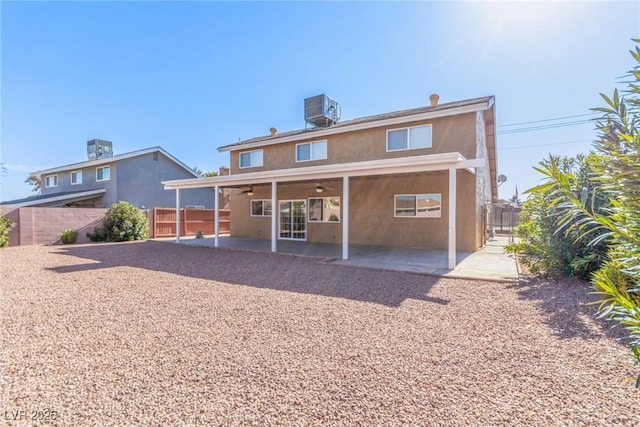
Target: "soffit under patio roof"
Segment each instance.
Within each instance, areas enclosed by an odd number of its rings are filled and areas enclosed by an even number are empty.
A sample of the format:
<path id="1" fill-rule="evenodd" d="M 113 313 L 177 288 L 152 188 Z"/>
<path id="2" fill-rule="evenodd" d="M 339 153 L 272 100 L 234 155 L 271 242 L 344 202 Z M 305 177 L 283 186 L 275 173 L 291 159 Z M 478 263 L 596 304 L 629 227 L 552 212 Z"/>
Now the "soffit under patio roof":
<path id="1" fill-rule="evenodd" d="M 366 161 L 274 170 L 213 177 L 164 181 L 165 190 L 195 188 L 247 186 L 274 182 L 278 183 L 348 177 L 354 177 L 443 170 L 447 170 L 451 168 L 460 169 L 466 169 L 471 173 L 475 173 L 475 167 L 488 166 L 488 159 L 472 159 L 468 160 L 458 152 Z"/>

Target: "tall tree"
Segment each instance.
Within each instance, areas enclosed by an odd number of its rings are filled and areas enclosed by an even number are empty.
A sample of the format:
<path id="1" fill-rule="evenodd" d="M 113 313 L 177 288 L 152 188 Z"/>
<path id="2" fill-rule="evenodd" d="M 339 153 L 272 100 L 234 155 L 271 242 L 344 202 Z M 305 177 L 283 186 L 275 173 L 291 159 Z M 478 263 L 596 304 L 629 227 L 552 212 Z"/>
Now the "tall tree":
<path id="1" fill-rule="evenodd" d="M 30 175 L 24 182 L 32 186 L 32 192 L 34 192 L 38 195 L 40 194 L 41 188 L 41 180 L 38 178 L 32 175 Z"/>

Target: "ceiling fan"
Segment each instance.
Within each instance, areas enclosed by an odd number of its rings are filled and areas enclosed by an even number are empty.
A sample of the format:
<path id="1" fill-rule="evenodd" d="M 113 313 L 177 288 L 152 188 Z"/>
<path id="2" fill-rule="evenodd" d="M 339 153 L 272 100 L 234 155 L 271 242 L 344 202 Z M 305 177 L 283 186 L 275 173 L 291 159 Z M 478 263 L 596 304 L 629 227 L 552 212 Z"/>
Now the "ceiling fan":
<path id="1" fill-rule="evenodd" d="M 333 189 L 328 187 L 323 186 L 321 182 L 319 182 L 313 187 L 308 188 L 305 190 L 309 190 L 313 189 L 316 191 L 314 192 L 320 193 L 324 191 L 325 190 L 333 191 Z"/>
<path id="2" fill-rule="evenodd" d="M 253 187 L 251 184 L 248 189 L 240 192 L 241 193 L 237 193 L 237 195 L 247 194 L 249 196 L 253 196 L 254 194 Z"/>

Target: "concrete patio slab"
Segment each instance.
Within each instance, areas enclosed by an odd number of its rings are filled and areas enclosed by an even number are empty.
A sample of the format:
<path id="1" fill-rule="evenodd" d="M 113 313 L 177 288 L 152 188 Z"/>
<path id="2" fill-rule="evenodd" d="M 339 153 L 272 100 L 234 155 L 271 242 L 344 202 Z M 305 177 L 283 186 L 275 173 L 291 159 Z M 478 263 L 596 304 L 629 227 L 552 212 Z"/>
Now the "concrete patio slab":
<path id="1" fill-rule="evenodd" d="M 456 269 L 448 269 L 447 251 L 424 248 L 405 248 L 378 246 L 350 245 L 350 259 L 341 260 L 341 244 L 315 243 L 301 241 L 281 240 L 277 241 L 277 252 L 281 253 L 319 258 L 322 262 L 368 268 L 409 272 L 450 277 L 500 281 L 518 281 L 518 271 L 515 258 L 505 253 L 504 248 L 510 239 L 506 236 L 496 236 L 484 247 L 476 252 L 458 252 Z M 270 252 L 271 242 L 267 239 L 240 238 L 224 235 L 219 237 L 219 247 L 226 249 L 260 251 Z M 180 244 L 210 247 L 214 247 L 214 239 L 211 235 L 200 238 L 188 237 L 181 237 Z M 155 239 L 157 240 L 175 242 L 174 238 Z"/>

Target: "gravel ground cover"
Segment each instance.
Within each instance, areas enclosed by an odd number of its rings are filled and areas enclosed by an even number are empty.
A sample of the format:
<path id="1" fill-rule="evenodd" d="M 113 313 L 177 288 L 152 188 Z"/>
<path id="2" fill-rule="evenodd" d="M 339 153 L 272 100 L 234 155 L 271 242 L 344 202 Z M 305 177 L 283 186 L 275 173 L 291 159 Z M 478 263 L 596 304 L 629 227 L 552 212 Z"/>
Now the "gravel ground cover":
<path id="1" fill-rule="evenodd" d="M 633 388 L 634 375 L 625 346 L 618 342 L 610 324 L 594 320 L 588 284 L 527 281 L 517 284 L 461 280 L 323 264 L 314 259 L 285 255 L 184 246 L 154 241 L 133 243 L 11 248 L 0 250 L 1 292 L 0 409 L 4 425 L 343 425 L 529 426 L 533 425 L 640 426 L 640 392 Z"/>

